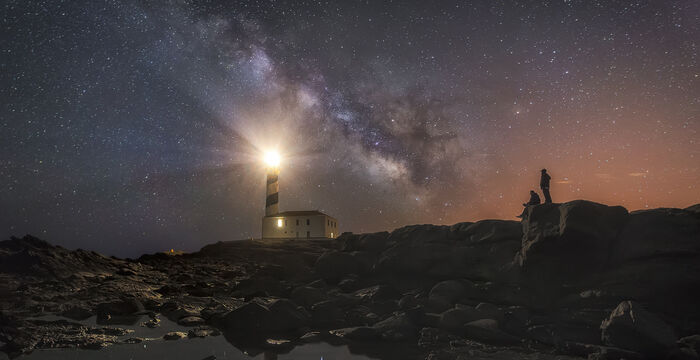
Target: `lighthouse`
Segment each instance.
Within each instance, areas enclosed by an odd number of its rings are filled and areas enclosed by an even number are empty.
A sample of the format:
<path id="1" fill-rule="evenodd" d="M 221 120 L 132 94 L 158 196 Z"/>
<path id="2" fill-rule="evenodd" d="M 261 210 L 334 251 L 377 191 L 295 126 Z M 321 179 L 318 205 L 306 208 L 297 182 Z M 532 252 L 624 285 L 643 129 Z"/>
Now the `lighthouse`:
<path id="1" fill-rule="evenodd" d="M 266 186 L 265 215 L 262 219 L 262 239 L 312 239 L 335 238 L 339 235 L 338 220 L 317 210 L 290 211 L 280 212 L 279 205 L 279 180 L 281 157 L 277 152 L 267 152 L 264 157 L 266 165 Z"/>

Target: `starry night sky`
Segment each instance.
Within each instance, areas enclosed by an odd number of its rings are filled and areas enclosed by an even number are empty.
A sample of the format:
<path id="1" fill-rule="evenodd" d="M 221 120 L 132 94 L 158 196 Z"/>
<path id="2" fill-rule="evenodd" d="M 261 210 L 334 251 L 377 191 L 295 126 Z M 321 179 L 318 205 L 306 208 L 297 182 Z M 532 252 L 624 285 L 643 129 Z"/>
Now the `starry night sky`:
<path id="1" fill-rule="evenodd" d="M 0 237 L 30 233 L 60 245 L 128 257 L 173 248 L 193 251 L 208 243 L 259 236 L 265 196 L 265 170 L 260 158 L 263 151 L 276 148 L 284 156 L 280 179 L 281 210 L 319 209 L 339 219 L 341 230 L 357 232 L 387 230 L 413 223 L 449 224 L 488 218 L 515 219 L 532 188 L 538 190 L 540 168 L 546 167 L 552 176 L 552 193 L 555 203 L 581 198 L 638 209 L 649 207 L 684 207 L 700 202 L 700 71 L 697 54 L 700 40 L 700 1 L 670 1 L 357 1 L 327 2 L 291 1 L 3 1 L 0 70 Z"/>

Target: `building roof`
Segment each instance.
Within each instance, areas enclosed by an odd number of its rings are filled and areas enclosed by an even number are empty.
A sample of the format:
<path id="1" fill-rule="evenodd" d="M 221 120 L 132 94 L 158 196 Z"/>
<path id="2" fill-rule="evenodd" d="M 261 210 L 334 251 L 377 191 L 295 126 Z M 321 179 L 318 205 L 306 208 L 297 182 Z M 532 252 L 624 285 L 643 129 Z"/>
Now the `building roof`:
<path id="1" fill-rule="evenodd" d="M 330 216 L 319 211 L 315 210 L 309 210 L 305 211 L 286 211 L 271 215 L 267 216 L 269 217 L 286 216 L 312 216 L 319 215 Z"/>

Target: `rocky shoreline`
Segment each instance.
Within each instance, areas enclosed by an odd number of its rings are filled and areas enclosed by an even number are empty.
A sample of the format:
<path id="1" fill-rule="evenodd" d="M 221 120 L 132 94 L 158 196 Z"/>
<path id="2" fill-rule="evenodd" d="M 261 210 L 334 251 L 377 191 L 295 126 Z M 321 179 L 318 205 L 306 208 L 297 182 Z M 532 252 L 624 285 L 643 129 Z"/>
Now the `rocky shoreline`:
<path id="1" fill-rule="evenodd" d="M 232 344 L 252 355 L 264 351 L 287 352 L 296 345 L 321 341 L 348 344 L 352 351 L 383 359 L 557 359 L 572 358 L 605 359 L 700 359 L 700 204 L 686 209 L 658 209 L 630 212 L 623 208 L 582 201 L 530 207 L 523 221 L 487 220 L 450 226 L 418 225 L 373 234 L 345 234 L 334 240 L 231 241 L 208 245 L 196 253 L 172 256 L 164 254 L 145 255 L 137 259 L 119 259 L 84 250 L 70 251 L 30 236 L 0 242 L 0 348 L 12 358 L 42 348 L 99 348 L 146 340 L 128 336 L 130 326 L 157 326 L 161 315 L 191 330 L 169 334 L 163 338 L 203 337 L 221 334 Z M 88 326 L 78 322 L 96 316 L 97 326 Z M 55 315 L 68 319 L 41 320 L 46 315 Z"/>

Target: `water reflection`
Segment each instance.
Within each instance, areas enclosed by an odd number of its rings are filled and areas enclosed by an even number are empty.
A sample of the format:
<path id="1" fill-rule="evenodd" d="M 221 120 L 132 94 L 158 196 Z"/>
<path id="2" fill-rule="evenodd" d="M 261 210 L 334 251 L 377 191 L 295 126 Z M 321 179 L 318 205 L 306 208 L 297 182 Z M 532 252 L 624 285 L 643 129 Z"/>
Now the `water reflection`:
<path id="1" fill-rule="evenodd" d="M 364 360 L 375 359 L 362 355 L 352 354 L 346 346 L 336 346 L 326 343 L 305 344 L 295 348 L 287 354 L 278 354 L 273 351 L 269 350 L 255 356 L 250 356 L 233 347 L 220 336 L 205 339 L 186 339 L 175 341 L 154 341 L 143 344 L 136 344 L 116 345 L 100 350 L 80 350 L 72 349 L 38 350 L 29 355 L 17 358 L 23 360 L 64 360 L 69 359 L 74 360 L 105 359 L 114 360 L 121 359 L 146 360 L 159 359 L 218 360 L 222 359 L 239 360 L 249 360 L 253 359 L 266 360 L 322 359 Z"/>
<path id="2" fill-rule="evenodd" d="M 218 360 L 222 359 L 241 360 L 257 359 L 262 360 L 322 359 L 365 360 L 378 358 L 351 352 L 350 347 L 344 344 L 323 342 L 304 344 L 294 344 L 283 339 L 265 342 L 256 346 L 229 340 L 235 340 L 225 336 L 210 336 L 203 338 L 187 338 L 170 341 L 162 340 L 162 336 L 167 332 L 176 331 L 187 332 L 190 328 L 181 326 L 161 316 L 161 325 L 156 328 L 138 326 L 128 327 L 135 331 L 131 334 L 120 337 L 120 341 L 137 337 L 145 340 L 143 342 L 131 344 L 118 344 L 109 346 L 100 350 L 64 349 L 35 350 L 33 353 L 19 357 L 18 360 L 48 360 L 127 359 L 137 360 L 144 359 L 159 359 Z M 87 326 L 100 326 L 94 317 L 78 322 Z M 41 317 L 40 320 L 51 321 L 63 319 L 55 316 Z M 138 321 L 148 320 L 147 316 Z"/>

